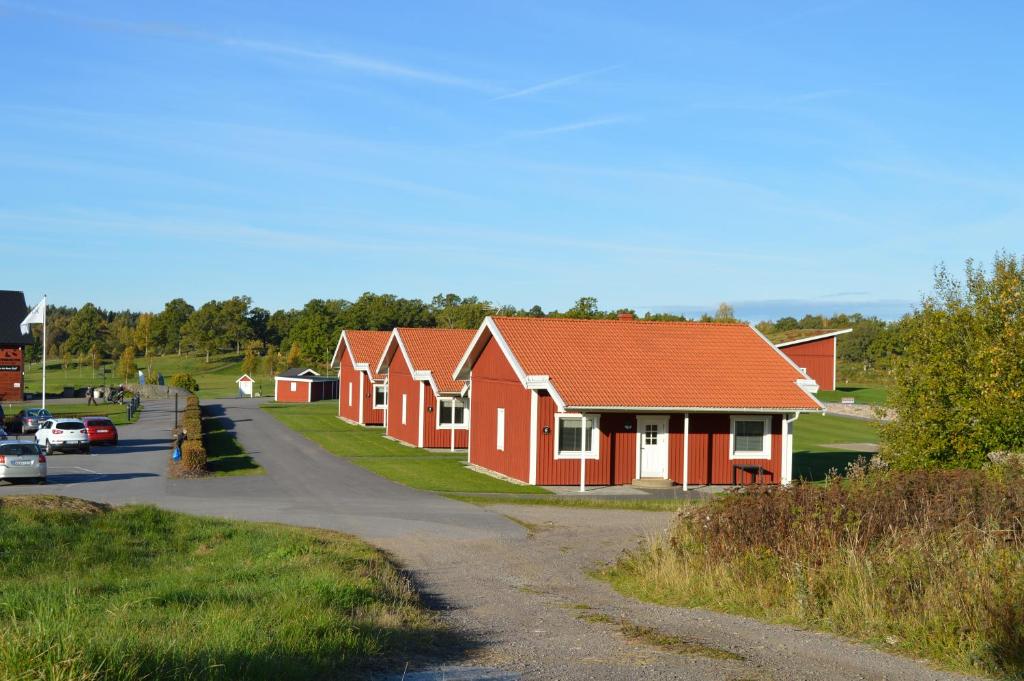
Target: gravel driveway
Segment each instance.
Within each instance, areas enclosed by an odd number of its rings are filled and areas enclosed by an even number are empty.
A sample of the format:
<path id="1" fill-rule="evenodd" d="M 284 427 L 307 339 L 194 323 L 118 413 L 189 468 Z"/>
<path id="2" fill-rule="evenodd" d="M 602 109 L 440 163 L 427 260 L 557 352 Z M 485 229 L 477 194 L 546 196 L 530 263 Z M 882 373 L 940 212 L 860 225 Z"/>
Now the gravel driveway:
<path id="1" fill-rule="evenodd" d="M 152 503 L 168 509 L 229 518 L 272 521 L 351 532 L 389 550 L 413 576 L 428 602 L 475 644 L 471 650 L 449 650 L 445 660 L 422 669 L 396 670 L 392 678 L 419 679 L 829 679 L 932 679 L 963 678 L 934 671 L 922 663 L 884 653 L 834 637 L 705 611 L 663 607 L 631 601 L 586 575 L 589 570 L 611 561 L 646 535 L 664 531 L 672 514 L 532 506 L 476 507 L 393 484 L 322 450 L 319 446 L 295 434 L 259 408 L 259 400 L 223 400 L 221 405 L 243 446 L 268 472 L 263 476 L 168 481 L 163 475 L 168 454 L 167 435 L 173 416 L 170 403 L 148 402 L 139 423 L 122 428 L 122 446 L 91 455 L 52 456 L 48 487 L 0 485 L 0 494 L 57 493 L 112 503 Z M 621 633 L 623 622 L 673 635 L 695 645 L 695 652 L 680 654 Z"/>

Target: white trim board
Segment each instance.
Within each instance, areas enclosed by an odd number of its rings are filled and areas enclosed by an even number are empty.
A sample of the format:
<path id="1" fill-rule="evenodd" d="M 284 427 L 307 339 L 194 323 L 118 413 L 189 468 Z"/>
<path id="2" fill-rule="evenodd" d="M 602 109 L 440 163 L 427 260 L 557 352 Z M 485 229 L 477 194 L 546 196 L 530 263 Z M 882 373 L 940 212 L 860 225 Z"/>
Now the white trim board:
<path id="1" fill-rule="evenodd" d="M 775 344 L 775 347 L 782 348 L 825 339 L 832 337 L 833 338 L 848 333 L 852 332 L 853 328 L 847 328 L 807 337 L 791 341 L 787 341 Z"/>

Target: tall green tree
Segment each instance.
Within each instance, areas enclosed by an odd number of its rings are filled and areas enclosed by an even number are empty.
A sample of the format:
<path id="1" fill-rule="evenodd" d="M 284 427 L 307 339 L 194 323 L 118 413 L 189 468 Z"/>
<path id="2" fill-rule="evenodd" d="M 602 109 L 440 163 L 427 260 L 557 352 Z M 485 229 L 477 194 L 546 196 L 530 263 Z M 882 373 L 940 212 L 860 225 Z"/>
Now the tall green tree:
<path id="1" fill-rule="evenodd" d="M 106 318 L 96 306 L 91 303 L 85 303 L 71 318 L 67 325 L 67 338 L 65 345 L 69 352 L 76 353 L 86 352 L 94 343 L 101 342 L 106 330 Z"/>
<path id="2" fill-rule="evenodd" d="M 883 455 L 898 467 L 980 467 L 990 452 L 1005 450 L 1024 451 L 1024 260 L 1008 254 L 998 254 L 990 269 L 967 260 L 962 281 L 941 266 L 937 271 L 932 292 L 923 299 L 920 308 L 902 321 L 904 353 L 895 362 L 895 381 L 889 393 L 889 404 L 897 412 L 897 419 L 882 428 Z"/>
<path id="3" fill-rule="evenodd" d="M 164 309 L 153 318 L 153 339 L 156 346 L 160 348 L 162 352 L 177 352 L 180 356 L 182 349 L 182 330 L 188 320 L 195 310 L 188 302 L 181 298 L 175 298 L 165 304 Z"/>
<path id="4" fill-rule="evenodd" d="M 240 351 L 243 343 L 253 337 L 252 328 L 250 324 L 249 315 L 252 300 L 247 296 L 235 296 L 220 303 L 220 310 L 221 318 L 219 327 L 223 335 L 222 341 L 225 348 L 233 345 L 236 352 Z"/>
<path id="5" fill-rule="evenodd" d="M 211 300 L 203 305 L 191 315 L 181 330 L 183 342 L 191 348 L 204 353 L 206 363 L 210 361 L 210 354 L 217 351 L 223 346 L 225 335 L 222 325 L 223 318 L 219 301 Z"/>
<path id="6" fill-rule="evenodd" d="M 427 327 L 434 326 L 435 322 L 430 306 L 421 300 L 400 298 L 392 294 L 377 294 L 365 291 L 355 302 L 345 306 L 343 317 L 343 327 L 349 329 L 391 330 L 396 327 Z"/>
<path id="7" fill-rule="evenodd" d="M 490 302 L 481 300 L 474 296 L 464 298 L 452 293 L 447 294 L 439 294 L 434 297 L 431 304 L 432 312 L 438 327 L 447 328 L 474 329 L 480 326 L 485 317 L 495 313 L 495 308 Z"/>
<path id="8" fill-rule="evenodd" d="M 134 347 L 129 345 L 124 348 L 118 364 L 118 373 L 125 383 L 128 383 L 138 370 L 138 367 L 135 360 L 136 356 Z"/>
<path id="9" fill-rule="evenodd" d="M 324 364 L 329 362 L 343 324 L 343 313 L 347 304 L 342 301 L 313 299 L 307 303 L 297 316 L 291 328 L 289 336 L 292 344 L 301 347 L 304 357 L 314 364 Z"/>

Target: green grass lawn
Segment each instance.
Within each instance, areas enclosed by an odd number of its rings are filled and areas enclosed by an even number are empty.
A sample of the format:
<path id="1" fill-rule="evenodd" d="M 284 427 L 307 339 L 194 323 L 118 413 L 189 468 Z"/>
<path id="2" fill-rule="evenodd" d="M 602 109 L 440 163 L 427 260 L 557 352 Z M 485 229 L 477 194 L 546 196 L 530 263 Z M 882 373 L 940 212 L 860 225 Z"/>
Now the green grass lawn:
<path id="1" fill-rule="evenodd" d="M 327 450 L 377 474 L 410 487 L 439 492 L 502 492 L 522 494 L 548 494 L 547 490 L 531 486 L 517 485 L 482 474 L 465 467 L 466 455 L 462 453 L 437 453 L 406 446 L 385 438 L 382 429 L 367 428 L 349 424 L 336 417 L 336 401 L 325 401 L 311 404 L 267 404 L 262 407 L 287 426 L 321 445 Z"/>
<path id="2" fill-rule="evenodd" d="M 497 494 L 489 495 L 450 494 L 446 493 L 443 496 L 456 500 L 483 506 L 504 504 L 521 505 L 540 505 L 594 509 L 652 511 L 676 511 L 689 501 L 671 499 L 620 499 L 597 496 L 592 497 L 560 496 L 553 495 L 525 497 Z"/>
<path id="3" fill-rule="evenodd" d="M 400 674 L 409 656 L 425 652 L 445 636 L 408 583 L 382 553 L 352 536 L 272 525 L 198 518 L 145 506 L 110 507 L 65 497 L 8 497 L 0 500 L 0 551 L 4 568 L 0 573 L 2 645 L 0 649 L 0 679 L 142 680 L 365 678 L 367 664 Z"/>
<path id="4" fill-rule="evenodd" d="M 856 404 L 883 405 L 887 401 L 888 388 L 880 385 L 840 385 L 835 391 L 819 391 L 816 396 L 823 402 L 840 402 L 845 397 L 853 397 Z"/>
<path id="5" fill-rule="evenodd" d="M 199 396 L 208 398 L 229 397 L 237 394 L 236 380 L 241 374 L 241 355 L 235 354 L 212 355 L 209 364 L 205 360 L 205 356 L 181 356 L 175 355 L 140 357 L 135 360 L 140 369 L 147 370 L 151 364 L 154 370 L 162 373 L 166 382 L 176 373 L 191 373 L 200 385 Z M 80 387 L 103 384 L 114 385 L 122 382 L 123 378 L 118 376 L 114 363 L 107 360 L 99 372 L 87 366 L 63 369 L 58 362 L 52 360 L 48 362 L 47 389 L 50 393 L 58 392 L 63 386 Z M 27 392 L 37 392 L 41 386 L 41 368 L 38 362 L 26 367 L 25 378 Z M 264 375 L 256 375 L 257 390 L 261 390 L 263 395 L 273 394 L 273 379 Z M 127 384 L 137 383 L 137 377 L 132 377 Z M 102 369 L 106 369 L 107 373 L 103 374 Z"/>
<path id="6" fill-rule="evenodd" d="M 215 476 L 263 475 L 265 470 L 255 462 L 236 439 L 230 419 L 224 416 L 203 417 L 203 444 L 207 454 L 207 470 Z"/>
<path id="7" fill-rule="evenodd" d="M 877 443 L 879 439 L 877 423 L 830 415 L 804 414 L 794 424 L 793 438 L 794 442 L 793 473 L 796 479 L 822 480 L 832 467 L 842 473 L 848 464 L 862 456 L 869 456 L 862 453 L 832 449 L 824 445 L 847 443 Z"/>

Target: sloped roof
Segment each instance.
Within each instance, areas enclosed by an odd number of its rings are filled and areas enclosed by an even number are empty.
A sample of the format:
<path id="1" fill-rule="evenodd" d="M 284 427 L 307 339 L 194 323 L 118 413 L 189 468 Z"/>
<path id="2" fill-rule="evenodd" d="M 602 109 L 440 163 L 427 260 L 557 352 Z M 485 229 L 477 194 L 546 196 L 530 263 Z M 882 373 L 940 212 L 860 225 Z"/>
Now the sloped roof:
<path id="1" fill-rule="evenodd" d="M 490 333 L 514 356 L 531 387 L 538 387 L 545 377 L 567 407 L 770 410 L 819 410 L 821 405 L 796 383 L 806 377 L 755 329 L 742 324 L 561 319 L 516 317 L 495 317 L 485 322 L 477 341 L 467 352 L 459 368 L 464 376 L 483 347 L 480 341 Z"/>
<path id="2" fill-rule="evenodd" d="M 827 338 L 851 332 L 851 328 L 843 329 L 795 329 L 767 334 L 766 335 L 771 342 L 779 346 Z"/>
<path id="3" fill-rule="evenodd" d="M 29 346 L 33 341 L 31 334 L 22 334 L 20 328 L 21 323 L 27 315 L 28 311 L 23 292 L 19 291 L 0 290 L 0 344 Z"/>
<path id="4" fill-rule="evenodd" d="M 331 364 L 332 368 L 338 365 L 339 357 L 342 344 L 346 343 L 351 353 L 353 362 L 358 368 L 363 369 L 359 365 L 366 365 L 366 370 L 373 380 L 383 380 L 383 375 L 374 370 L 377 362 L 383 352 L 391 334 L 389 331 L 364 330 L 344 330 L 341 335 Z"/>
<path id="5" fill-rule="evenodd" d="M 407 355 L 411 371 L 416 372 L 429 372 L 431 382 L 438 393 L 460 393 L 464 386 L 464 381 L 453 379 L 454 369 L 477 332 L 472 329 L 422 328 L 395 328 L 375 370 L 382 371 L 388 366 L 395 352 L 401 347 Z"/>
<path id="6" fill-rule="evenodd" d="M 312 369 L 299 367 L 300 368 L 289 368 L 278 374 L 279 377 L 286 378 L 297 378 L 302 377 L 302 378 L 319 376 L 319 374 Z"/>

